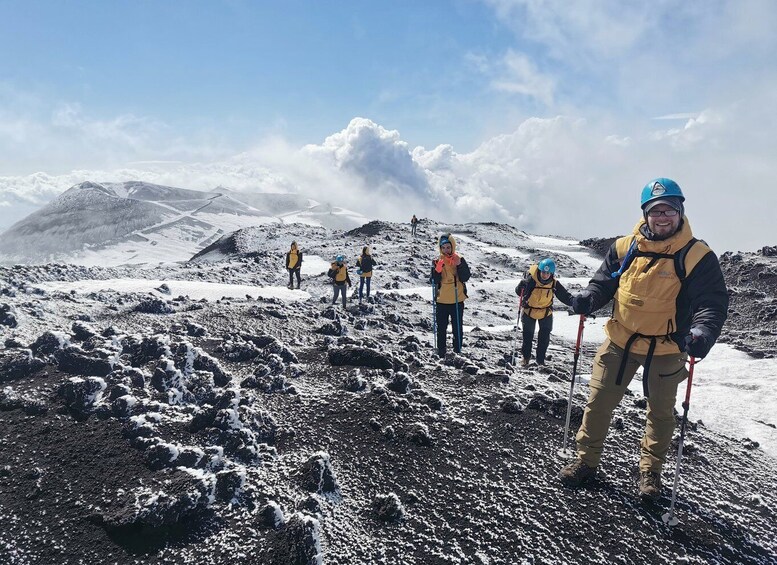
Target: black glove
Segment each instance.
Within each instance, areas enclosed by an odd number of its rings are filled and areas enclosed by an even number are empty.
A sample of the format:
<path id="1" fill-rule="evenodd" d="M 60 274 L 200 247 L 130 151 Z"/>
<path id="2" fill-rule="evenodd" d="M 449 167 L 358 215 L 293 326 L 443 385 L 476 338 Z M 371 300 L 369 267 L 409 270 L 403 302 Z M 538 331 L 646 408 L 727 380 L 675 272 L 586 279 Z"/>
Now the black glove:
<path id="1" fill-rule="evenodd" d="M 684 339 L 684 349 L 689 355 L 698 359 L 703 359 L 709 352 L 714 342 L 713 336 L 709 330 L 702 326 L 693 326 L 688 334 Z"/>
<path id="2" fill-rule="evenodd" d="M 592 312 L 593 302 L 592 296 L 587 291 L 582 291 L 573 297 L 572 302 L 572 309 L 577 314 L 588 315 Z"/>

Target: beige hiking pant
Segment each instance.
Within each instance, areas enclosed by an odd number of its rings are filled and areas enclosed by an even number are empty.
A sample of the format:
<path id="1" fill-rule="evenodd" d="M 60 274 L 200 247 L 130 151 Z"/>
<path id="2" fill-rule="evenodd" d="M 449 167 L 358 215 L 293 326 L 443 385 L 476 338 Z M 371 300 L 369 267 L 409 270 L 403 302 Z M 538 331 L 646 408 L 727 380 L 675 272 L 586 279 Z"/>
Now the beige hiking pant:
<path id="1" fill-rule="evenodd" d="M 621 384 L 615 385 L 619 367 L 625 351 L 607 339 L 599 348 L 594 359 L 589 396 L 584 412 L 582 424 L 576 436 L 578 455 L 588 466 L 595 467 L 599 464 L 605 439 L 610 426 L 613 412 L 622 399 L 625 391 L 639 366 L 644 366 L 646 356 L 629 353 Z M 640 471 L 660 472 L 665 460 L 675 426 L 675 417 L 673 411 L 676 399 L 678 385 L 689 376 L 686 367 L 687 354 L 679 353 L 668 355 L 654 355 L 650 365 L 650 373 L 648 377 L 648 399 L 646 428 L 641 443 Z"/>

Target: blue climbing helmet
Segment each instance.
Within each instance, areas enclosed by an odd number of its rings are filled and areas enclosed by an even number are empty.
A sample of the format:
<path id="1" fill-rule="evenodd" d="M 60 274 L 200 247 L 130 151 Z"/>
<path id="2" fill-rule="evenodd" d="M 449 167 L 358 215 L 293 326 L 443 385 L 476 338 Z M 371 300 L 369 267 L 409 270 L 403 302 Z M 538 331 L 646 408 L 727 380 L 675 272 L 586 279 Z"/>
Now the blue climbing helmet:
<path id="1" fill-rule="evenodd" d="M 685 199 L 683 194 L 678 184 L 673 180 L 666 178 L 657 178 L 648 182 L 642 190 L 641 197 L 641 208 L 644 210 L 647 204 L 658 199 L 676 198 L 682 203 Z"/>
<path id="2" fill-rule="evenodd" d="M 538 266 L 538 270 L 541 272 L 550 273 L 551 275 L 555 273 L 556 265 L 554 261 L 550 258 L 544 258 L 539 262 Z"/>
<path id="3" fill-rule="evenodd" d="M 337 255 L 335 259 L 336 262 L 344 262 L 345 258 L 343 255 Z"/>

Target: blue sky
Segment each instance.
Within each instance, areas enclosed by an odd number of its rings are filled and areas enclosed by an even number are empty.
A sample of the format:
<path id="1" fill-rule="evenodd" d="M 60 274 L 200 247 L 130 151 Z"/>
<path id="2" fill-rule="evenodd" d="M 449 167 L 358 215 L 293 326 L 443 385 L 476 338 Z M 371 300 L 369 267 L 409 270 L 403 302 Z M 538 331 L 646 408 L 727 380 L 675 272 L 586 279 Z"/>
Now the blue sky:
<path id="1" fill-rule="evenodd" d="M 287 1 L 0 1 L 0 229 L 82 180 L 144 180 L 202 189 L 224 186 L 246 190 L 295 191 L 335 203 L 372 203 L 375 195 L 406 195 L 421 213 L 442 213 L 451 219 L 506 221 L 523 228 L 548 233 L 583 236 L 623 232 L 621 212 L 631 212 L 634 195 L 650 177 L 671 176 L 690 191 L 688 210 L 702 213 L 697 225 L 725 235 L 721 245 L 751 247 L 767 244 L 777 197 L 771 187 L 777 174 L 777 3 L 771 0 L 662 0 L 654 2 L 611 0 Z M 386 218 L 403 217 L 406 202 L 383 201 Z M 605 206 L 615 213 L 593 225 L 588 219 Z M 733 186 L 747 196 L 730 203 Z"/>
<path id="2" fill-rule="evenodd" d="M 492 9 L 478 2 L 316 2 L 312 1 L 264 2 L 235 1 L 187 2 L 56 2 L 17 1 L 0 3 L 0 50 L 16 55 L 2 60 L 2 80 L 45 101 L 76 103 L 97 120 L 124 113 L 156 120 L 184 132 L 212 129 L 236 145 L 279 131 L 296 141 L 315 143 L 346 125 L 354 116 L 363 115 L 397 130 L 417 144 L 455 143 L 469 149 L 489 125 L 482 123 L 491 92 L 478 72 L 468 66 L 471 55 L 499 53 L 515 42 L 512 33 L 496 19 Z"/>

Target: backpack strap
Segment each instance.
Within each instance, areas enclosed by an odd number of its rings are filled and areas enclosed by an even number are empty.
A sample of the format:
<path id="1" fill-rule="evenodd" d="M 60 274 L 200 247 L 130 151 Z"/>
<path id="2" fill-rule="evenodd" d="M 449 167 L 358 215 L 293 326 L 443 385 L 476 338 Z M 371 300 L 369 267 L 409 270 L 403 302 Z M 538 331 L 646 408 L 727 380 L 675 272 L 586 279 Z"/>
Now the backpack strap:
<path id="1" fill-rule="evenodd" d="M 704 241 L 693 238 L 689 243 L 680 250 L 676 256 L 676 267 L 678 276 L 682 282 L 688 276 L 707 253 L 712 251 Z M 681 269 L 678 269 L 678 261 L 680 261 Z"/>
<path id="2" fill-rule="evenodd" d="M 617 255 L 620 261 L 620 268 L 616 271 L 611 273 L 611 278 L 617 278 L 627 269 L 635 254 L 637 248 L 636 243 L 636 237 L 632 236 L 627 236 L 618 239 L 615 244 Z"/>

